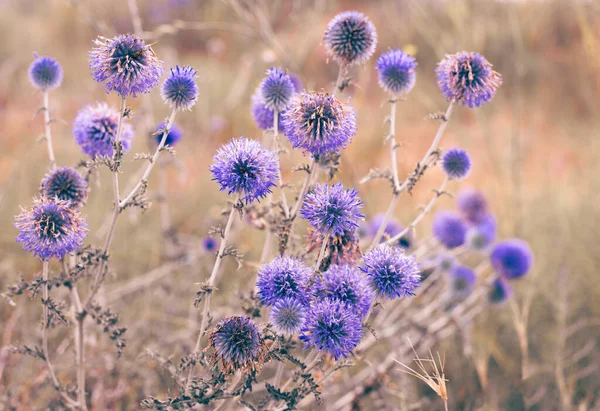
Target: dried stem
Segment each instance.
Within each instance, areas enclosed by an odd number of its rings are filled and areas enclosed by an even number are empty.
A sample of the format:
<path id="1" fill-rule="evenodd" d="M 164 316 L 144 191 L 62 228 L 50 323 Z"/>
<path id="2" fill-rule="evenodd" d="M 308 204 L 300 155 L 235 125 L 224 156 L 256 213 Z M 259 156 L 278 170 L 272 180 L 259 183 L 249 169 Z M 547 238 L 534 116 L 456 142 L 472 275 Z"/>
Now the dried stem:
<path id="1" fill-rule="evenodd" d="M 291 219 L 294 219 L 303 203 L 304 197 L 316 173 L 318 166 L 313 156 L 309 165 L 310 171 L 305 180 L 302 187 L 297 200 L 291 211 L 290 216 Z"/>
<path id="2" fill-rule="evenodd" d="M 47 90 L 43 94 L 43 102 L 44 120 L 45 138 L 47 145 L 48 154 L 50 162 L 50 169 L 56 169 L 56 162 L 55 157 L 52 140 L 51 125 L 51 119 L 49 109 L 49 94 Z"/>
<path id="3" fill-rule="evenodd" d="M 281 164 L 279 156 L 278 127 L 279 114 L 276 109 L 274 112 L 273 133 L 274 132 L 273 142 L 275 151 L 277 153 L 278 161 L 280 166 L 279 175 L 279 181 L 281 196 L 282 205 L 284 212 L 285 217 L 289 219 L 290 212 L 286 196 L 284 192 L 283 185 L 283 181 L 281 171 Z"/>

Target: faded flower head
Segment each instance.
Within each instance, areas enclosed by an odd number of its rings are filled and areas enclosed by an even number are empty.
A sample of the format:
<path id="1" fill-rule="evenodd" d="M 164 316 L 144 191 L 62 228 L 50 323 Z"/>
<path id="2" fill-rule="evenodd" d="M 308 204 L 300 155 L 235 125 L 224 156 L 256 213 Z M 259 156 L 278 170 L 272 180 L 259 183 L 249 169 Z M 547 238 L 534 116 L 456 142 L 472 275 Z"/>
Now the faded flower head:
<path id="1" fill-rule="evenodd" d="M 457 206 L 460 212 L 466 220 L 473 224 L 477 224 L 483 221 L 488 214 L 488 204 L 482 192 L 472 189 L 462 189 L 457 198 Z"/>
<path id="2" fill-rule="evenodd" d="M 371 287 L 380 298 L 391 299 L 415 295 L 414 290 L 420 285 L 421 277 L 418 263 L 413 255 L 407 255 L 400 247 L 392 247 L 385 244 L 381 244 L 376 247 L 365 254 L 363 260 L 363 266 L 359 268 L 367 274 Z"/>
<path id="3" fill-rule="evenodd" d="M 340 301 L 336 300 L 322 300 L 313 305 L 308 312 L 308 316 L 300 338 L 306 344 L 306 348 L 313 347 L 330 355 L 336 360 L 342 357 L 346 358 L 358 344 L 362 337 L 362 324 L 360 318 Z"/>
<path id="4" fill-rule="evenodd" d="M 147 93 L 158 84 L 164 70 L 163 65 L 150 46 L 146 44 L 140 37 L 130 34 L 115 36 L 110 39 L 100 36 L 94 42 L 96 47 L 89 52 L 89 66 L 92 71 L 92 75 L 97 82 L 106 82 L 106 93 L 116 91 L 120 96 L 125 97 L 132 95 L 136 97 L 138 93 Z"/>
<path id="5" fill-rule="evenodd" d="M 416 81 L 416 76 L 415 69 L 418 65 L 414 57 L 398 49 L 385 51 L 378 59 L 376 66 L 378 73 L 378 77 L 379 85 L 387 92 L 391 94 L 406 94 L 410 92 L 414 86 Z"/>
<path id="6" fill-rule="evenodd" d="M 218 249 L 219 243 L 216 239 L 210 236 L 206 236 L 202 241 L 202 246 L 203 250 L 209 253 L 213 253 L 214 252 Z"/>
<path id="7" fill-rule="evenodd" d="M 492 214 L 488 214 L 483 220 L 476 225 L 470 227 L 467 232 L 466 237 L 466 243 L 472 249 L 480 251 L 485 250 L 490 246 L 495 239 L 496 235 L 496 220 Z"/>
<path id="8" fill-rule="evenodd" d="M 453 55 L 446 55 L 445 59 L 439 62 L 436 69 L 437 79 L 438 85 L 448 101 L 454 100 L 472 108 L 478 107 L 490 101 L 494 96 L 498 87 L 502 84 L 502 78 L 500 74 L 493 70 L 492 66 L 484 57 L 477 53 L 471 52 L 460 52 Z"/>
<path id="9" fill-rule="evenodd" d="M 268 263 L 263 264 L 259 269 L 257 282 L 258 296 L 265 305 L 273 305 L 279 300 L 287 297 L 292 298 L 304 304 L 308 304 L 311 297 L 311 291 L 308 285 L 309 281 L 312 276 L 312 270 L 309 268 L 299 259 L 286 256 L 278 256 Z"/>
<path id="10" fill-rule="evenodd" d="M 359 212 L 363 205 L 354 188 L 344 190 L 342 183 L 332 185 L 326 184 L 319 184 L 306 194 L 300 214 L 306 220 L 316 229 L 321 233 L 325 235 L 343 235 L 344 231 L 354 230 L 358 225 L 358 221 L 364 218 L 364 215 Z"/>
<path id="11" fill-rule="evenodd" d="M 68 253 L 78 250 L 82 245 L 88 231 L 86 219 L 78 210 L 70 206 L 68 201 L 56 199 L 48 199 L 43 197 L 34 199 L 33 206 L 28 209 L 22 209 L 21 213 L 15 217 L 15 226 L 19 231 L 16 241 L 22 244 L 23 248 L 45 261 L 54 258 L 61 259 Z"/>
<path id="12" fill-rule="evenodd" d="M 465 242 L 467 228 L 465 224 L 458 214 L 454 212 L 445 210 L 437 213 L 433 220 L 432 227 L 433 233 L 437 240 L 445 246 L 445 247 L 450 249 L 458 247 L 464 244 Z"/>
<path id="13" fill-rule="evenodd" d="M 41 182 L 40 187 L 40 195 L 50 200 L 57 198 L 60 200 L 67 201 L 71 207 L 78 207 L 84 204 L 87 198 L 88 190 L 88 184 L 84 177 L 77 171 L 73 168 L 67 167 L 63 167 L 54 169 L 45 176 Z"/>
<path id="14" fill-rule="evenodd" d="M 498 304 L 503 302 L 507 300 L 512 294 L 512 288 L 508 282 L 503 277 L 497 277 L 492 283 L 489 290 L 488 297 L 489 301 L 493 303 Z"/>
<path id="15" fill-rule="evenodd" d="M 373 293 L 370 288 L 366 277 L 354 266 L 348 264 L 344 265 L 331 265 L 323 275 L 323 279 L 317 283 L 317 296 L 323 299 L 338 300 L 347 306 L 347 308 L 356 313 L 362 318 L 365 316 L 369 309 L 373 300 Z"/>
<path id="16" fill-rule="evenodd" d="M 350 65 L 362 63 L 369 59 L 374 52 L 377 44 L 377 34 L 374 26 L 371 22 L 364 14 L 354 11 L 345 11 L 335 16 L 329 23 L 324 33 L 323 42 L 327 55 L 331 57 L 341 65 Z"/>
<path id="17" fill-rule="evenodd" d="M 394 217 L 391 217 L 388 222 L 384 230 L 384 234 L 380 242 L 385 242 L 402 232 L 404 229 Z M 385 217 L 385 213 L 378 213 L 369 223 L 367 230 L 369 234 L 369 236 L 374 237 L 382 224 Z M 398 241 L 397 245 L 403 248 L 410 248 L 413 240 L 411 231 L 409 231 L 402 237 Z"/>
<path id="18" fill-rule="evenodd" d="M 174 147 L 181 139 L 183 135 L 182 131 L 176 124 L 172 124 L 172 125 L 167 135 L 164 145 Z M 158 123 L 158 125 L 154 134 L 153 134 L 156 144 L 159 145 L 163 137 L 164 131 L 166 131 L 166 126 L 165 122 Z"/>
<path id="19" fill-rule="evenodd" d="M 518 239 L 509 239 L 501 242 L 495 245 L 491 253 L 490 259 L 492 265 L 496 271 L 507 279 L 516 279 L 525 275 L 529 270 L 533 262 L 533 255 L 529 246 L 525 241 Z"/>
<path id="20" fill-rule="evenodd" d="M 105 103 L 98 103 L 95 105 L 88 105 L 79 111 L 74 121 L 72 133 L 77 143 L 82 149 L 83 152 L 94 158 L 98 156 L 107 156 L 112 157 L 114 152 L 113 145 L 115 141 L 118 125 L 120 113 L 116 110 L 110 107 Z M 130 148 L 134 133 L 132 126 L 123 120 L 120 140 L 122 145 L 123 152 L 125 152 Z"/>
<path id="21" fill-rule="evenodd" d="M 39 90 L 45 92 L 53 89 L 59 86 L 63 79 L 63 71 L 61 65 L 55 60 L 50 57 L 38 57 L 38 55 L 34 53 L 34 60 L 29 68 L 29 78 L 33 86 Z"/>
<path id="22" fill-rule="evenodd" d="M 221 187 L 221 191 L 226 191 L 230 194 L 235 193 L 241 196 L 241 200 L 250 203 L 266 196 L 276 184 L 279 173 L 279 164 L 276 153 L 263 147 L 258 141 L 241 137 L 233 139 L 218 150 L 214 158 L 214 162 L 210 169 L 213 175 L 213 180 L 217 181 Z"/>
<path id="23" fill-rule="evenodd" d="M 452 254 L 448 253 L 443 253 L 436 256 L 435 262 L 437 267 L 443 272 L 450 272 L 455 267 L 457 263 L 456 258 Z"/>
<path id="24" fill-rule="evenodd" d="M 161 92 L 162 99 L 172 108 L 179 110 L 190 110 L 196 103 L 199 91 L 195 80 L 197 72 L 190 66 L 181 67 L 177 66 L 170 69 L 170 74 L 162 85 Z"/>
<path id="25" fill-rule="evenodd" d="M 451 289 L 454 295 L 463 297 L 470 295 L 474 286 L 476 282 L 476 276 L 474 272 L 469 268 L 465 266 L 460 265 L 455 267 L 450 273 L 450 281 Z"/>
<path id="26" fill-rule="evenodd" d="M 320 271 L 325 271 L 331 264 L 353 264 L 362 256 L 359 243 L 360 240 L 356 229 L 343 231 L 343 234 L 337 234 L 329 237 L 326 254 L 322 261 Z M 307 245 L 307 251 L 320 250 L 324 237 L 322 233 L 312 226 L 308 228 Z"/>
<path id="27" fill-rule="evenodd" d="M 466 151 L 458 148 L 454 148 L 446 151 L 441 158 L 441 166 L 444 172 L 450 179 L 457 180 L 461 180 L 469 175 L 471 168 L 471 161 L 470 157 Z"/>
<path id="28" fill-rule="evenodd" d="M 284 298 L 276 301 L 271 310 L 270 317 L 270 322 L 273 326 L 276 332 L 288 337 L 299 334 L 306 320 L 308 310 L 307 306 L 292 298 Z"/>
<path id="29" fill-rule="evenodd" d="M 293 99 L 290 108 L 284 113 L 284 134 L 290 141 L 294 148 L 299 148 L 315 156 L 335 152 L 345 147 L 356 133 L 357 128 L 355 110 L 347 104 L 341 102 L 332 95 L 325 93 L 314 92 L 312 93 L 301 93 Z"/>
<path id="30" fill-rule="evenodd" d="M 268 109 L 282 112 L 286 110 L 290 104 L 292 98 L 295 93 L 295 87 L 293 81 L 286 71 L 280 68 L 273 67 L 267 71 L 267 75 L 259 87 L 263 102 Z"/>
<path id="31" fill-rule="evenodd" d="M 215 352 L 213 358 L 215 362 L 219 362 L 223 367 L 225 372 L 231 372 L 239 370 L 255 370 L 261 367 L 266 355 L 266 348 L 260 331 L 257 325 L 247 317 L 237 316 L 232 316 L 224 319 L 219 322 L 211 333 L 209 339 L 209 343 Z"/>

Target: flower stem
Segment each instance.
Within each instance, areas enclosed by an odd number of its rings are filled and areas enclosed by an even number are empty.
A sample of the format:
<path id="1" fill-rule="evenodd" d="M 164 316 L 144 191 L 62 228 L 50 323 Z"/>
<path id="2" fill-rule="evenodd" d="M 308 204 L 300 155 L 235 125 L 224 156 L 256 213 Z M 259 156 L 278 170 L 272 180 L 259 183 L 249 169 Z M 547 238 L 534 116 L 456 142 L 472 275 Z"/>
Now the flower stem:
<path id="1" fill-rule="evenodd" d="M 306 193 L 316 174 L 317 165 L 315 160 L 313 156 L 309 165 L 310 170 L 304 182 L 300 192 L 297 200 L 290 214 L 290 218 L 294 219 L 300 208 L 303 202 Z"/>
<path id="2" fill-rule="evenodd" d="M 289 219 L 290 212 L 286 196 L 284 192 L 283 185 L 283 181 L 281 171 L 281 164 L 279 156 L 278 128 L 279 114 L 276 109 L 274 112 L 274 120 L 273 125 L 274 135 L 273 140 L 274 138 L 274 148 L 277 154 L 279 165 L 279 182 L 281 194 L 281 199 L 285 217 Z"/>
<path id="3" fill-rule="evenodd" d="M 47 145 L 48 154 L 50 162 L 50 169 L 56 169 L 56 162 L 55 157 L 52 140 L 51 127 L 51 119 L 49 109 L 49 94 L 47 91 L 43 93 L 43 102 L 44 120 L 45 138 Z"/>
<path id="4" fill-rule="evenodd" d="M 315 272 L 319 271 L 321 263 L 325 256 L 326 249 L 329 241 L 329 235 L 325 235 L 322 242 L 322 246 L 321 246 L 317 260 L 315 266 Z"/>

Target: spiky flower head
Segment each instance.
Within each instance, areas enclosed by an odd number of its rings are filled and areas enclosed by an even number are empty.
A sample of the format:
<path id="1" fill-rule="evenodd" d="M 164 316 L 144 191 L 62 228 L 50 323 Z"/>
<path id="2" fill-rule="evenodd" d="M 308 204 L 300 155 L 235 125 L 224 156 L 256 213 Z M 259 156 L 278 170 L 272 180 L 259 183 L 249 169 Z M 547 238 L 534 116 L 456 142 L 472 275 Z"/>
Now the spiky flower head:
<path id="1" fill-rule="evenodd" d="M 332 95 L 322 92 L 314 92 L 310 93 L 301 93 L 294 98 L 289 108 L 283 116 L 284 133 L 294 148 L 301 148 L 304 152 L 308 152 L 314 156 L 336 152 L 345 147 L 356 133 L 357 128 L 355 110 L 347 104 L 341 102 Z"/>
<path id="2" fill-rule="evenodd" d="M 328 237 L 327 251 L 321 263 L 320 271 L 324 271 L 334 264 L 354 264 L 362 255 L 359 244 L 360 240 L 356 229 L 343 231 L 343 234 L 338 234 Z M 315 228 L 311 226 L 308 230 L 307 243 L 307 251 L 320 250 L 325 236 Z"/>
<path id="3" fill-rule="evenodd" d="M 503 277 L 497 277 L 492 283 L 489 290 L 488 297 L 489 301 L 495 304 L 499 304 L 507 300 L 512 294 L 512 288 L 508 282 Z"/>
<path id="4" fill-rule="evenodd" d="M 419 267 L 414 256 L 406 254 L 400 247 L 393 247 L 385 244 L 381 244 L 376 247 L 365 254 L 363 260 L 363 266 L 359 267 L 368 276 L 371 287 L 380 298 L 391 299 L 408 296 L 415 296 L 414 290 L 420 285 L 421 277 Z"/>
<path id="5" fill-rule="evenodd" d="M 437 240 L 445 246 L 445 247 L 450 249 L 458 247 L 464 244 L 466 236 L 467 226 L 457 213 L 445 210 L 437 213 L 433 220 L 432 227 L 433 233 Z"/>
<path id="6" fill-rule="evenodd" d="M 161 92 L 161 96 L 164 102 L 168 104 L 172 108 L 179 110 L 190 110 L 196 103 L 199 91 L 195 80 L 197 72 L 190 66 L 181 67 L 177 66 L 170 69 L 170 74 L 162 85 Z"/>
<path id="7" fill-rule="evenodd" d="M 40 57 L 34 53 L 34 60 L 30 66 L 28 72 L 30 81 L 34 87 L 41 91 L 45 92 L 53 89 L 59 86 L 63 79 L 63 71 L 61 66 L 57 61 L 50 57 Z"/>
<path id="8" fill-rule="evenodd" d="M 182 131 L 176 124 L 172 124 L 172 125 L 167 135 L 164 145 L 174 147 L 181 139 L 183 135 Z M 159 123 L 153 135 L 157 146 L 162 141 L 163 135 L 166 130 L 166 125 L 164 121 Z"/>
<path id="9" fill-rule="evenodd" d="M 34 199 L 32 207 L 28 209 L 22 209 L 20 214 L 16 216 L 14 225 L 19 231 L 16 241 L 22 243 L 23 249 L 46 261 L 52 258 L 62 259 L 66 254 L 78 250 L 82 245 L 88 231 L 86 219 L 76 208 L 70 206 L 69 200 L 49 199 L 43 197 Z"/>
<path id="10" fill-rule="evenodd" d="M 471 168 L 471 161 L 470 157 L 466 151 L 458 148 L 454 148 L 446 151 L 443 155 L 441 161 L 441 166 L 444 172 L 450 179 L 457 180 L 461 180 L 469 175 Z"/>
<path id="11" fill-rule="evenodd" d="M 529 246 L 525 241 L 518 239 L 510 239 L 501 242 L 495 245 L 491 253 L 490 259 L 492 265 L 496 271 L 507 279 L 517 279 L 527 274 L 533 262 L 533 255 Z"/>
<path id="12" fill-rule="evenodd" d="M 376 66 L 378 73 L 378 77 L 379 85 L 387 92 L 391 94 L 406 94 L 410 92 L 414 86 L 416 81 L 416 76 L 415 69 L 418 65 L 415 58 L 399 49 L 395 49 L 384 52 L 378 59 Z"/>
<path id="13" fill-rule="evenodd" d="M 443 60 L 439 62 L 436 68 L 437 80 L 438 85 L 448 101 L 454 100 L 472 108 L 478 107 L 490 101 L 494 96 L 498 87 L 502 84 L 502 78 L 500 74 L 493 70 L 492 66 L 484 57 L 477 53 L 464 51 L 451 55 L 447 55 Z"/>
<path id="14" fill-rule="evenodd" d="M 437 268 L 438 268 L 443 272 L 451 272 L 457 263 L 456 258 L 452 254 L 448 253 L 442 253 L 435 257 L 435 263 Z"/>
<path id="15" fill-rule="evenodd" d="M 295 92 L 295 88 L 291 78 L 286 71 L 281 68 L 273 67 L 268 70 L 265 78 L 259 87 L 262 98 L 266 107 L 271 110 L 275 110 L 279 112 L 285 111 L 288 107 Z"/>
<path id="16" fill-rule="evenodd" d="M 466 242 L 469 247 L 479 251 L 485 250 L 494 242 L 496 235 L 496 220 L 494 216 L 489 213 L 483 220 L 476 225 L 471 226 L 468 230 L 466 236 Z"/>
<path id="17" fill-rule="evenodd" d="M 319 350 L 333 356 L 335 360 L 341 357 L 347 358 L 358 344 L 362 337 L 362 326 L 360 318 L 351 310 L 347 308 L 345 304 L 337 300 L 322 300 L 313 305 L 309 311 L 307 320 L 300 336 L 300 339 L 305 342 L 306 348 L 314 347 Z"/>
<path id="18" fill-rule="evenodd" d="M 94 41 L 95 47 L 88 53 L 90 69 L 96 82 L 106 82 L 105 88 L 107 93 L 115 91 L 122 97 L 137 96 L 137 93 L 146 93 L 157 86 L 164 70 L 163 63 L 157 57 L 152 48 L 139 37 L 131 34 L 123 34 L 110 39 L 100 36 Z"/>
<path id="19" fill-rule="evenodd" d="M 474 272 L 469 268 L 465 266 L 459 265 L 454 267 L 450 273 L 450 281 L 451 289 L 454 295 L 463 297 L 470 295 L 474 286 L 476 282 L 476 276 Z"/>
<path id="20" fill-rule="evenodd" d="M 309 281 L 312 276 L 312 270 L 309 268 L 299 259 L 286 256 L 278 256 L 271 261 L 262 265 L 259 269 L 257 282 L 258 296 L 265 305 L 273 305 L 277 301 L 287 297 L 292 298 L 304 304 L 308 304 L 311 297 L 311 289 L 309 286 Z"/>
<path id="21" fill-rule="evenodd" d="M 345 190 L 341 182 L 333 185 L 325 184 L 318 184 L 306 194 L 300 214 L 306 220 L 316 229 L 321 233 L 327 236 L 332 235 L 342 235 L 346 231 L 355 229 L 358 225 L 358 221 L 364 218 L 364 215 L 359 212 L 363 204 L 354 188 Z"/>
<path id="22" fill-rule="evenodd" d="M 388 222 L 384 230 L 384 234 L 380 242 L 385 242 L 402 232 L 404 229 L 394 217 L 391 217 Z M 385 213 L 378 213 L 369 223 L 368 228 L 368 232 L 371 237 L 374 237 L 382 224 L 385 217 Z M 410 248 L 413 240 L 411 231 L 409 231 L 402 237 L 398 241 L 397 245 L 403 248 Z"/>
<path id="23" fill-rule="evenodd" d="M 317 296 L 324 299 L 338 300 L 345 304 L 347 308 L 356 313 L 362 318 L 366 315 L 373 301 L 373 293 L 369 286 L 367 279 L 355 266 L 347 264 L 343 265 L 331 265 L 323 275 L 323 279 L 318 282 L 317 287 Z"/>
<path id="24" fill-rule="evenodd" d="M 266 347 L 259 328 L 256 324 L 247 317 L 239 316 L 232 316 L 224 319 L 219 322 L 211 333 L 209 339 L 209 346 L 214 349 L 214 353 L 213 360 L 221 364 L 227 374 L 228 373 L 239 370 L 246 371 L 260 369 L 265 358 L 266 354 Z"/>
<path id="25" fill-rule="evenodd" d="M 218 182 L 221 187 L 221 191 L 227 191 L 229 195 L 236 192 L 247 204 L 264 197 L 271 192 L 271 188 L 276 185 L 279 173 L 279 164 L 276 153 L 263 147 L 258 141 L 241 137 L 233 139 L 218 150 L 214 157 L 214 161 L 210 169 L 214 180 Z"/>
<path id="26" fill-rule="evenodd" d="M 113 144 L 115 142 L 120 113 L 116 110 L 110 107 L 105 103 L 98 103 L 94 105 L 88 105 L 79 111 L 74 121 L 72 133 L 77 143 L 81 148 L 84 153 L 94 158 L 98 156 L 107 156 L 112 157 L 114 152 Z M 132 126 L 123 119 L 120 142 L 124 153 L 130 148 L 134 133 Z"/>
<path id="27" fill-rule="evenodd" d="M 457 198 L 457 205 L 458 209 L 464 218 L 471 223 L 478 224 L 484 220 L 488 215 L 488 204 L 486 199 L 482 192 L 468 188 L 461 190 Z"/>
<path id="28" fill-rule="evenodd" d="M 374 26 L 371 22 L 364 14 L 354 11 L 345 11 L 337 15 L 329 22 L 324 34 L 323 42 L 327 55 L 332 58 L 341 65 L 348 65 L 361 64 L 370 58 L 374 52 L 377 44 L 377 34 Z"/>
<path id="29" fill-rule="evenodd" d="M 47 174 L 42 180 L 40 186 L 40 195 L 50 200 L 56 198 L 60 200 L 67 201 L 71 207 L 78 207 L 84 204 L 87 198 L 88 190 L 88 184 L 84 177 L 77 171 L 73 168 L 69 167 L 61 167 L 53 170 Z"/>
<path id="30" fill-rule="evenodd" d="M 270 317 L 270 323 L 274 326 L 275 331 L 287 337 L 297 335 L 301 330 L 305 323 L 307 315 L 308 307 L 304 304 L 293 298 L 282 298 L 284 299 L 277 300 L 271 310 Z"/>

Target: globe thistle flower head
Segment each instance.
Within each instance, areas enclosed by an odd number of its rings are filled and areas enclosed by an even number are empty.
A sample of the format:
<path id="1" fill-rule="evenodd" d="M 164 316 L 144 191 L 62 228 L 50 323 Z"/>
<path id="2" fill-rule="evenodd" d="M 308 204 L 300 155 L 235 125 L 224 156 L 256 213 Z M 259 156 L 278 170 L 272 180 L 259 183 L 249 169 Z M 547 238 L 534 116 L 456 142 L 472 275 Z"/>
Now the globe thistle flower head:
<path id="1" fill-rule="evenodd" d="M 318 231 L 322 234 L 327 236 L 332 235 L 343 235 L 345 231 L 354 230 L 358 225 L 358 221 L 364 218 L 364 215 L 359 212 L 363 205 L 357 194 L 356 190 L 352 188 L 345 190 L 342 183 L 332 185 L 326 184 L 319 184 L 313 189 L 306 194 L 300 214 L 306 220 Z"/>
<path id="2" fill-rule="evenodd" d="M 457 213 L 450 211 L 439 211 L 433 219 L 432 227 L 433 233 L 437 240 L 445 246 L 446 248 L 451 249 L 461 246 L 465 243 L 467 229 L 466 225 Z"/>
<path id="3" fill-rule="evenodd" d="M 414 86 L 416 81 L 416 76 L 415 69 L 418 65 L 414 57 L 400 50 L 396 49 L 384 52 L 378 59 L 376 66 L 378 73 L 378 77 L 379 85 L 387 92 L 391 94 L 406 94 L 410 92 Z"/>
<path id="4" fill-rule="evenodd" d="M 360 318 L 341 301 L 326 299 L 318 302 L 312 306 L 308 313 L 307 319 L 300 338 L 305 344 L 306 348 L 313 347 L 332 356 L 336 360 L 342 357 L 347 358 L 358 344 L 362 337 L 362 324 Z"/>
<path id="5" fill-rule="evenodd" d="M 74 121 L 72 133 L 77 143 L 81 148 L 83 152 L 93 158 L 100 156 L 105 156 L 112 157 L 114 152 L 113 144 L 115 142 L 120 113 L 116 110 L 110 107 L 105 103 L 98 103 L 95 105 L 88 105 L 79 111 Z M 120 142 L 121 141 L 123 152 L 127 152 L 130 147 L 134 134 L 131 124 L 127 123 L 123 119 Z"/>
<path id="6" fill-rule="evenodd" d="M 329 93 L 301 93 L 294 98 L 289 108 L 283 115 L 283 128 L 285 136 L 289 139 L 294 148 L 299 148 L 314 156 L 333 153 L 345 147 L 356 133 L 356 115 L 354 109 L 347 104 L 341 102 Z"/>
<path id="7" fill-rule="evenodd" d="M 418 263 L 413 255 L 407 255 L 400 247 L 392 247 L 386 244 L 381 244 L 376 247 L 365 254 L 363 258 L 363 266 L 359 268 L 368 275 L 369 282 L 371 287 L 377 296 L 386 299 L 394 299 L 400 297 L 411 296 L 415 295 L 414 291 L 420 285 L 421 277 Z"/>
<path id="8" fill-rule="evenodd" d="M 197 72 L 190 66 L 181 67 L 177 66 L 170 69 L 170 74 L 162 85 L 161 92 L 161 96 L 164 102 L 168 104 L 171 108 L 179 110 L 190 110 L 196 103 L 199 91 L 195 80 Z"/>
<path id="9" fill-rule="evenodd" d="M 385 229 L 384 230 L 384 234 L 380 242 L 384 242 L 394 237 L 403 231 L 404 229 L 398 222 L 395 218 L 391 217 L 389 220 Z M 385 213 L 378 213 L 370 222 L 368 229 L 369 234 L 372 238 L 376 235 L 385 217 Z M 397 244 L 399 246 L 406 249 L 411 247 L 413 240 L 411 231 L 409 231 L 402 237 L 400 239 Z"/>
<path id="10" fill-rule="evenodd" d="M 84 177 L 77 171 L 73 168 L 67 167 L 63 167 L 54 169 L 45 176 L 41 182 L 40 187 L 40 195 L 50 200 L 57 199 L 67 201 L 71 207 L 78 207 L 86 203 L 88 191 L 88 184 Z"/>
<path id="11" fill-rule="evenodd" d="M 285 111 L 288 107 L 295 92 L 295 86 L 290 76 L 283 69 L 274 67 L 268 70 L 266 78 L 262 82 L 259 88 L 263 100 L 266 107 L 271 110 L 281 112 Z"/>
<path id="12" fill-rule="evenodd" d="M 341 65 L 351 65 L 363 63 L 371 57 L 375 50 L 377 43 L 377 34 L 374 26 L 371 22 L 364 14 L 354 11 L 345 11 L 335 16 L 329 23 L 324 33 L 323 42 L 327 55 L 332 58 Z"/>
<path id="13" fill-rule="evenodd" d="M 173 147 L 180 141 L 183 136 L 183 132 L 176 124 L 172 124 L 172 125 L 167 135 L 164 146 L 168 146 Z M 166 126 L 165 122 L 158 123 L 158 125 L 154 134 L 155 141 L 158 146 L 162 140 L 164 132 L 166 130 Z"/>
<path id="14" fill-rule="evenodd" d="M 471 168 L 471 159 L 467 152 L 458 148 L 454 148 L 446 151 L 443 155 L 441 161 L 441 166 L 444 172 L 450 179 L 457 180 L 461 180 L 469 175 Z"/>
<path id="15" fill-rule="evenodd" d="M 254 120 L 258 128 L 262 130 L 267 130 L 273 128 L 274 120 L 274 111 L 266 107 L 264 101 L 259 91 L 252 96 L 251 112 Z M 279 114 L 278 119 L 278 129 L 283 131 L 283 116 Z"/>
<path id="16" fill-rule="evenodd" d="M 344 265 L 331 265 L 323 275 L 323 279 L 318 282 L 317 289 L 317 296 L 323 299 L 337 300 L 345 304 L 348 309 L 358 314 L 360 318 L 364 318 L 372 303 L 373 299 L 373 293 L 369 286 L 367 279 L 364 275 L 353 266 L 348 264 Z"/>
<path id="17" fill-rule="evenodd" d="M 278 256 L 271 261 L 261 266 L 258 271 L 257 285 L 259 298 L 264 304 L 269 306 L 274 304 L 279 300 L 285 298 L 292 298 L 303 304 L 308 304 L 310 300 L 312 291 L 309 282 L 312 275 L 312 270 L 305 265 L 301 260 L 286 256 Z"/>
<path id="18" fill-rule="evenodd" d="M 436 267 L 440 269 L 443 272 L 451 272 L 455 268 L 457 263 L 456 258 L 452 254 L 448 253 L 443 253 L 436 256 L 435 261 Z"/>
<path id="19" fill-rule="evenodd" d="M 453 55 L 447 55 L 443 60 L 439 62 L 436 68 L 437 80 L 438 85 L 448 101 L 454 100 L 462 104 L 471 108 L 479 107 L 488 102 L 493 98 L 498 88 L 502 83 L 502 79 L 500 74 L 493 70 L 492 66 L 484 57 L 477 53 L 471 52 L 460 52 Z"/>
<path id="20" fill-rule="evenodd" d="M 218 182 L 221 187 L 221 191 L 226 191 L 230 194 L 235 193 L 241 196 L 241 200 L 248 203 L 261 199 L 271 192 L 271 188 L 276 185 L 279 173 L 279 164 L 276 153 L 263 147 L 258 141 L 242 137 L 233 139 L 218 150 L 214 157 L 214 161 L 210 169 L 214 180 Z"/>
<path id="21" fill-rule="evenodd" d="M 30 81 L 34 87 L 41 91 L 45 92 L 57 88 L 61 83 L 63 79 L 63 71 L 61 65 L 55 60 L 50 57 L 39 57 L 34 52 L 34 60 L 30 66 L 28 72 Z"/>
<path id="22" fill-rule="evenodd" d="M 96 47 L 88 53 L 90 69 L 96 82 L 106 82 L 105 87 L 107 94 L 115 90 L 121 97 L 137 96 L 137 93 L 146 93 L 158 85 L 159 80 L 163 73 L 163 64 L 157 57 L 152 48 L 139 37 L 131 34 L 124 34 L 109 39 L 101 36 L 94 41 Z"/>
<path id="23" fill-rule="evenodd" d="M 266 354 L 266 348 L 260 331 L 257 325 L 247 317 L 237 316 L 232 316 L 224 319 L 219 322 L 211 333 L 209 339 L 209 346 L 214 349 L 213 362 L 221 364 L 225 372 L 228 373 L 240 370 L 244 371 L 260 369 L 265 358 Z"/>
<path id="24" fill-rule="evenodd" d="M 488 294 L 488 298 L 490 302 L 495 304 L 499 304 L 509 299 L 512 294 L 512 288 L 508 282 L 503 277 L 497 277 L 492 283 L 489 290 Z"/>
<path id="25" fill-rule="evenodd" d="M 219 243 L 216 239 L 210 236 L 206 236 L 202 241 L 202 246 L 203 250 L 209 253 L 214 253 L 218 249 Z"/>
<path id="26" fill-rule="evenodd" d="M 493 215 L 489 214 L 479 223 L 469 228 L 466 235 L 466 243 L 471 248 L 479 251 L 486 250 L 493 242 L 496 236 L 496 220 Z"/>
<path id="27" fill-rule="evenodd" d="M 462 189 L 457 198 L 457 206 L 459 211 L 466 220 L 473 224 L 478 224 L 486 219 L 488 215 L 488 204 L 482 192 L 472 189 Z"/>
<path id="28" fill-rule="evenodd" d="M 321 272 L 326 271 L 331 265 L 354 264 L 362 255 L 359 243 L 360 239 L 356 229 L 347 230 L 340 234 L 329 236 L 326 254 L 322 261 L 320 268 Z M 307 252 L 321 249 L 324 235 L 312 226 L 308 228 L 307 245 Z"/>
<path id="29" fill-rule="evenodd" d="M 450 273 L 450 281 L 451 289 L 454 295 L 464 297 L 470 295 L 474 286 L 476 282 L 476 276 L 474 272 L 469 268 L 461 265 L 457 265 Z"/>
<path id="30" fill-rule="evenodd" d="M 285 336 L 290 337 L 299 333 L 304 325 L 307 315 L 307 306 L 292 298 L 282 298 L 284 299 L 277 300 L 271 310 L 270 317 L 270 322 L 273 326 L 276 332 Z"/>
<path id="31" fill-rule="evenodd" d="M 20 214 L 16 216 L 14 226 L 20 231 L 16 239 L 26 251 L 31 252 L 42 260 L 46 261 L 52 258 L 62 259 L 66 254 L 78 250 L 82 245 L 88 231 L 86 218 L 66 200 L 42 198 L 35 199 L 31 208 L 22 210 Z"/>
<path id="32" fill-rule="evenodd" d="M 533 255 L 529 246 L 525 241 L 518 239 L 509 239 L 501 242 L 495 245 L 490 255 L 491 264 L 498 273 L 507 279 L 517 279 L 527 274 L 533 262 Z"/>

